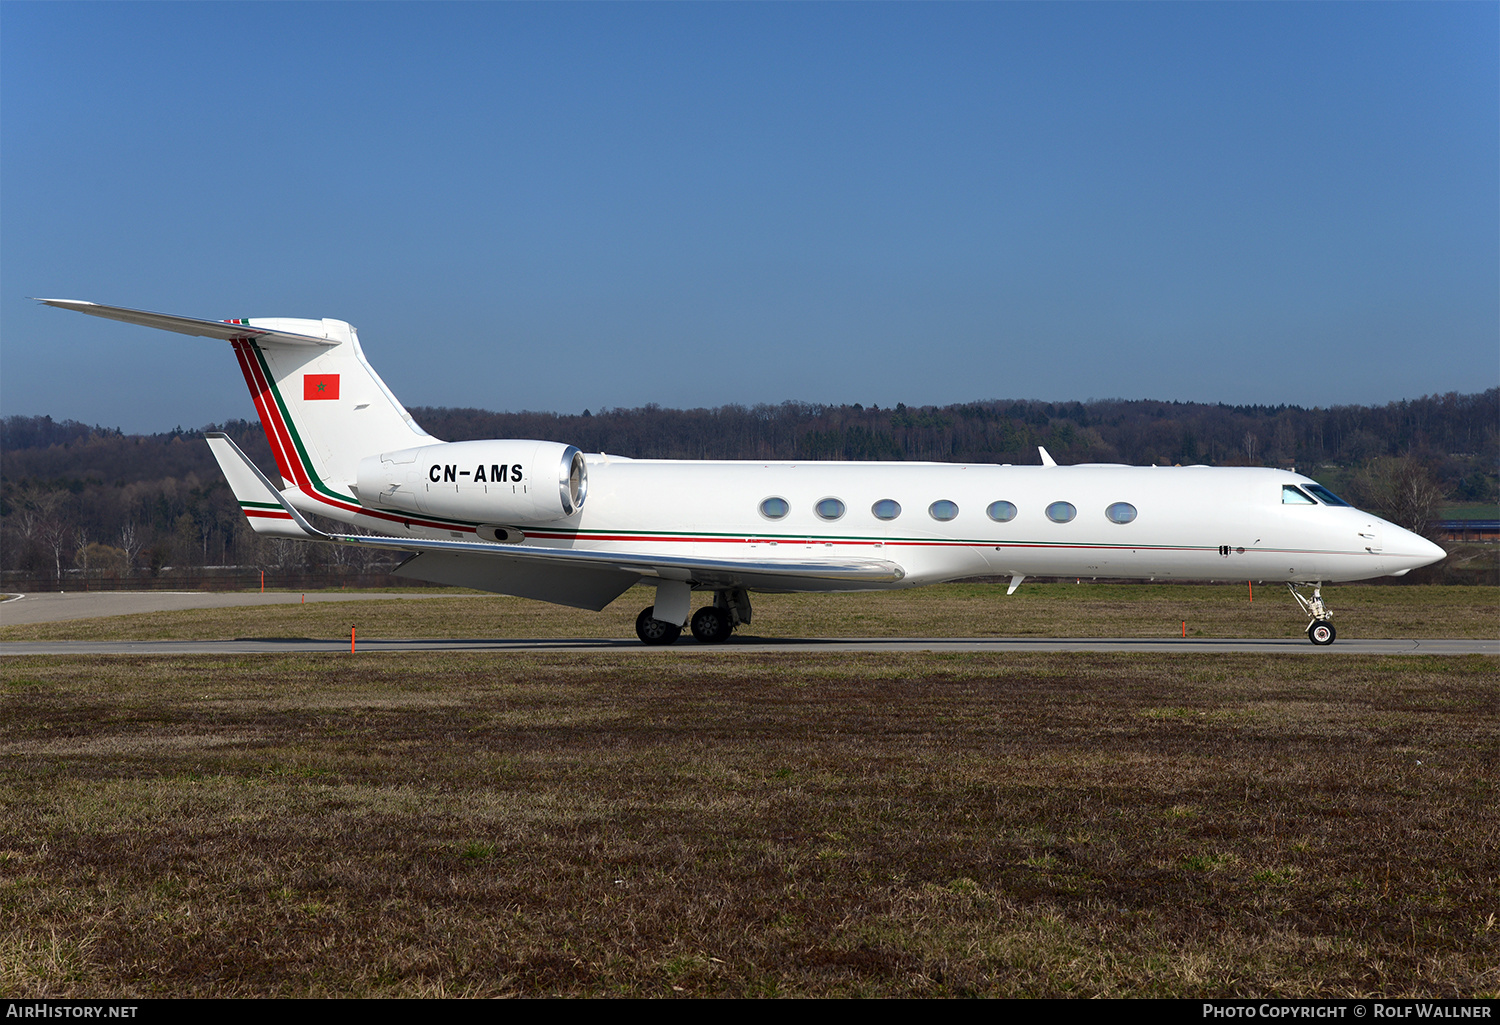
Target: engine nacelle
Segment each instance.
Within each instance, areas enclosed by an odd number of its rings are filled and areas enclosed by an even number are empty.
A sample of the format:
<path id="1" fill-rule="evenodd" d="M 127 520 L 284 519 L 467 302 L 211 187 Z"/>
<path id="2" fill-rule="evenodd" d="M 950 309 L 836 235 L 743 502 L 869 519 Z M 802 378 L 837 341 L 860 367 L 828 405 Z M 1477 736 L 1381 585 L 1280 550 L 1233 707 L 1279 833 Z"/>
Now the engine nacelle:
<path id="1" fill-rule="evenodd" d="M 568 517 L 581 508 L 587 493 L 587 473 L 584 457 L 576 447 L 552 442 L 521 440 L 496 440 L 443 443 L 390 452 L 365 458 L 359 464 L 356 487 L 362 503 L 488 524 L 520 524 L 549 522 Z"/>

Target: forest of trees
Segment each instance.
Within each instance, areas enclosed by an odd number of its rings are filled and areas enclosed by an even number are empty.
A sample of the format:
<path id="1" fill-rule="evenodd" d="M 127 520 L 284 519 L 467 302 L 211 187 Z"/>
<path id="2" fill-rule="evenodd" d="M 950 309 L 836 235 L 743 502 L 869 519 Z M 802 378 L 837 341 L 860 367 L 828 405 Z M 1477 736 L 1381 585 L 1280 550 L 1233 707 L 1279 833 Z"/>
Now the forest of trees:
<path id="1" fill-rule="evenodd" d="M 1284 466 L 1313 475 L 1358 503 L 1415 529 L 1430 530 L 1442 502 L 1494 503 L 1500 496 L 1500 388 L 1479 393 L 1433 396 L 1383 405 L 1313 408 L 1113 400 L 1084 402 L 993 401 L 920 408 L 792 403 L 709 409 L 606 409 L 574 415 L 415 407 L 411 413 L 434 436 L 451 442 L 479 438 L 540 438 L 636 458 L 918 460 L 1034 464 L 1041 444 L 1061 463 L 1092 462 Z M 146 436 L 46 417 L 0 418 L 0 569 L 30 577 L 142 578 L 221 565 L 282 570 L 369 573 L 390 563 L 372 553 L 333 546 L 267 541 L 250 531 L 201 436 L 208 430 L 223 430 L 275 479 L 274 463 L 259 423 L 240 421 Z"/>

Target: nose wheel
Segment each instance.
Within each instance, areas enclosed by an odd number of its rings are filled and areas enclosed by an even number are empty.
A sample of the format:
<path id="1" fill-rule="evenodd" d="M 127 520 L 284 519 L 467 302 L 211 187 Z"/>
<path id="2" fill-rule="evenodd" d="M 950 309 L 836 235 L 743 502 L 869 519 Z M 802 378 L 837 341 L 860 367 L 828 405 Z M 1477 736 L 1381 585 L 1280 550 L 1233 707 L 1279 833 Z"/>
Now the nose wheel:
<path id="1" fill-rule="evenodd" d="M 1336 631 L 1333 625 L 1325 620 L 1316 620 L 1309 625 L 1307 632 L 1309 639 L 1316 645 L 1324 646 L 1332 644 L 1336 637 Z"/>
<path id="2" fill-rule="evenodd" d="M 1331 621 L 1332 615 L 1321 597 L 1320 585 L 1314 583 L 1312 595 L 1306 597 L 1299 592 L 1298 585 L 1289 582 L 1288 587 L 1293 597 L 1310 620 L 1306 631 L 1310 641 L 1315 645 L 1324 646 L 1331 645 L 1336 638 L 1336 631 Z"/>

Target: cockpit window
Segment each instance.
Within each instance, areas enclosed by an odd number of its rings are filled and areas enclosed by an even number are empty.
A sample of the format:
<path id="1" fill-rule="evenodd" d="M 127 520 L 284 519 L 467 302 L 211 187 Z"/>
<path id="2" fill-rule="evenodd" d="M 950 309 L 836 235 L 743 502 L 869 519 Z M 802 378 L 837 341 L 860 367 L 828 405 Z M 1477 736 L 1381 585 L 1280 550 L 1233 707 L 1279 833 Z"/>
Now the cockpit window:
<path id="1" fill-rule="evenodd" d="M 1332 506 L 1348 506 L 1349 504 L 1320 484 L 1307 484 L 1305 489 L 1325 504 Z"/>
<path id="2" fill-rule="evenodd" d="M 1313 505 L 1318 504 L 1299 488 L 1291 485 L 1284 485 L 1282 489 L 1282 503 L 1292 505 Z"/>

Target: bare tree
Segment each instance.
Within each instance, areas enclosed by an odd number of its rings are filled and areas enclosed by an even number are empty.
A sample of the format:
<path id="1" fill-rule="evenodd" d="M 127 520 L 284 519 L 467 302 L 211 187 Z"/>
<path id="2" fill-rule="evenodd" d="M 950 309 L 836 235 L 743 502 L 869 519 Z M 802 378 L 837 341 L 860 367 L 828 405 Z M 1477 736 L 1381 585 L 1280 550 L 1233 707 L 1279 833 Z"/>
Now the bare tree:
<path id="1" fill-rule="evenodd" d="M 1409 455 L 1372 460 L 1353 482 L 1354 497 L 1357 503 L 1379 513 L 1400 526 L 1427 537 L 1435 537 L 1440 508 L 1446 497 L 1442 489 L 1426 465 Z"/>
<path id="2" fill-rule="evenodd" d="M 54 513 L 41 521 L 38 531 L 38 535 L 43 544 L 52 551 L 54 558 L 55 578 L 60 588 L 62 580 L 62 567 L 61 552 L 66 549 L 72 532 L 70 524 L 58 513 Z"/>
<path id="3" fill-rule="evenodd" d="M 130 520 L 122 527 L 119 535 L 120 543 L 119 547 L 125 554 L 125 570 L 127 574 L 133 573 L 138 556 L 144 547 L 145 542 L 134 520 Z"/>
<path id="4" fill-rule="evenodd" d="M 79 527 L 74 533 L 74 564 L 82 569 L 85 590 L 89 579 L 90 538 L 87 527 Z"/>

